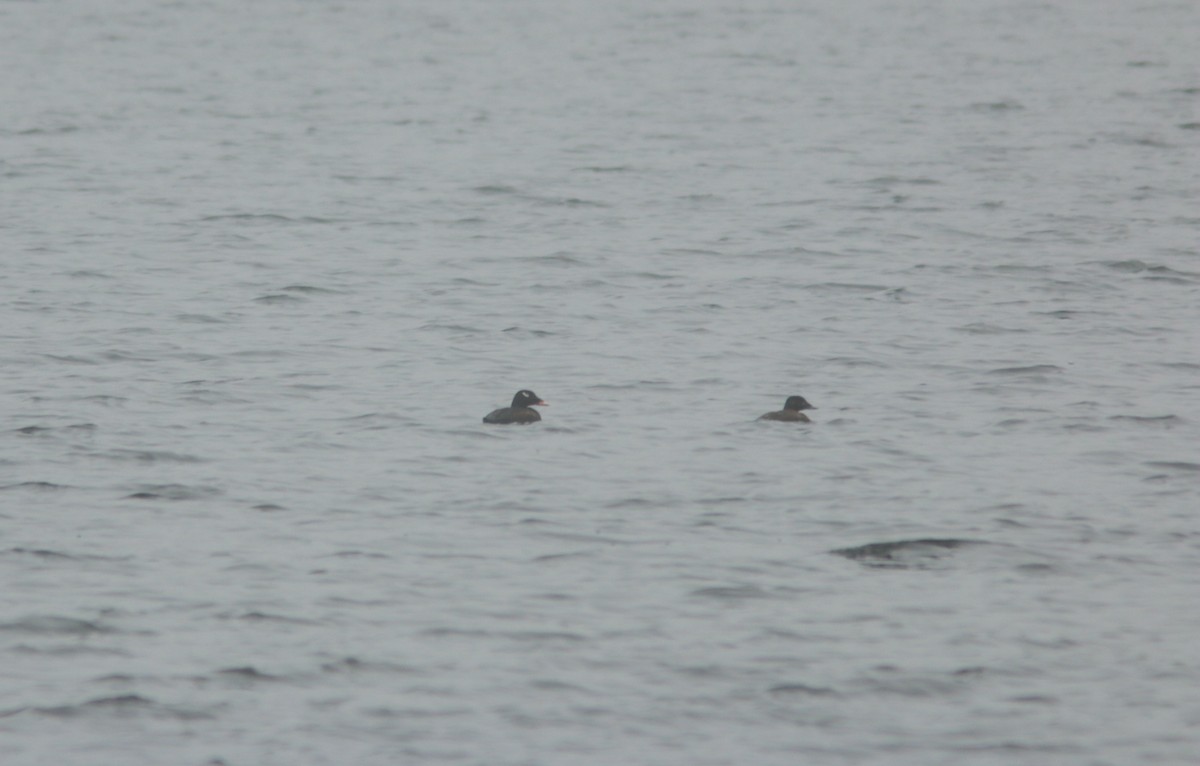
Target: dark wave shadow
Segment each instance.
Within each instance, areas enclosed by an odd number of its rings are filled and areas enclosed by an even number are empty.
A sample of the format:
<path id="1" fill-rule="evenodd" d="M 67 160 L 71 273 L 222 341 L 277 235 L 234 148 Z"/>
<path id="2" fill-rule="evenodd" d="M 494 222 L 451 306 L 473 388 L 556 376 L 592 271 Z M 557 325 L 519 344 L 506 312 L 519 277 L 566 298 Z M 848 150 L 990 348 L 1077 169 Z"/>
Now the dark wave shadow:
<path id="1" fill-rule="evenodd" d="M 875 568 L 920 569 L 933 567 L 952 557 L 958 551 L 965 548 L 997 545 L 983 541 L 949 538 L 926 538 L 920 539 L 873 543 L 860 546 L 831 550 L 831 554 L 857 561 L 863 565 Z"/>

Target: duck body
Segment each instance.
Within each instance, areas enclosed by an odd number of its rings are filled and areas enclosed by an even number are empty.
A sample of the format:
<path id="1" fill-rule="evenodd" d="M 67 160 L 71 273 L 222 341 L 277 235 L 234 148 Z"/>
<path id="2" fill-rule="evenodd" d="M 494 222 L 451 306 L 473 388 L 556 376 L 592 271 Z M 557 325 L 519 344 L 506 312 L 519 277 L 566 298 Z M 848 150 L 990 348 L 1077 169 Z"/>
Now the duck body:
<path id="1" fill-rule="evenodd" d="M 787 410 L 781 410 L 763 414 L 757 420 L 764 420 L 786 422 L 811 422 L 810 418 L 802 412 Z"/>
<path id="2" fill-rule="evenodd" d="M 760 420 L 787 422 L 811 422 L 810 418 L 801 411 L 804 409 L 817 409 L 801 396 L 790 396 L 785 402 L 784 408 L 780 411 L 768 412 L 758 418 Z"/>
<path id="3" fill-rule="evenodd" d="M 532 390 L 521 390 L 514 396 L 511 406 L 494 410 L 483 418 L 483 422 L 489 424 L 516 424 L 527 425 L 541 420 L 540 414 L 531 407 L 535 405 L 547 405 Z"/>
<path id="4" fill-rule="evenodd" d="M 494 410 L 483 418 L 483 422 L 489 424 L 528 424 L 540 421 L 541 417 L 537 411 L 528 407 L 517 408 L 507 407 Z"/>

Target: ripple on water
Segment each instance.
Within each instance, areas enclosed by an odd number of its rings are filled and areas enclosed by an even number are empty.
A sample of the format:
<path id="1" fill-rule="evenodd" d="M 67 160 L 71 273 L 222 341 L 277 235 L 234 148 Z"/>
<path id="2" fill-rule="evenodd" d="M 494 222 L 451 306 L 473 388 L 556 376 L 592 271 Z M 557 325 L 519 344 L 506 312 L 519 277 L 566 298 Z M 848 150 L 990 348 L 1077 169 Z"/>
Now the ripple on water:
<path id="1" fill-rule="evenodd" d="M 27 481 L 14 484 L 4 485 L 0 485 L 0 491 L 13 490 L 25 490 L 42 491 L 46 492 L 64 490 L 73 488 L 71 486 L 42 481 Z"/>
<path id="2" fill-rule="evenodd" d="M 267 294 L 254 299 L 255 303 L 270 305 L 275 305 L 298 304 L 304 302 L 304 298 L 298 296 L 287 294 L 277 293 L 275 294 Z"/>
<path id="3" fill-rule="evenodd" d="M 252 666 L 242 666 L 238 667 L 226 668 L 215 671 L 214 675 L 218 678 L 225 679 L 232 679 L 241 682 L 269 682 L 286 680 L 283 676 L 269 674 L 263 672 Z"/>
<path id="4" fill-rule="evenodd" d="M 1126 422 L 1138 425 L 1157 428 L 1172 428 L 1185 424 L 1185 420 L 1175 415 L 1147 416 L 1115 415 L 1107 418 L 1112 421 Z"/>
<path id="5" fill-rule="evenodd" d="M 865 294 L 886 292 L 893 289 L 887 285 L 855 283 L 825 282 L 806 285 L 804 289 L 812 291 L 833 294 Z"/>
<path id="6" fill-rule="evenodd" d="M 835 688 L 824 686 L 815 686 L 802 683 L 781 683 L 769 688 L 768 693 L 781 696 L 788 695 L 811 697 L 833 697 L 842 696 Z"/>
<path id="7" fill-rule="evenodd" d="M 270 226 L 281 224 L 291 225 L 296 224 L 302 225 L 340 223 L 337 219 L 326 218 L 311 216 L 291 216 L 269 213 L 233 213 L 212 215 L 200 218 L 199 222 L 206 223 L 232 222 L 245 225 Z"/>
<path id="8" fill-rule="evenodd" d="M 771 594 L 758 586 L 750 585 L 731 585 L 729 586 L 713 586 L 696 589 L 691 592 L 691 596 L 727 601 L 739 601 L 751 599 L 759 599 L 770 598 Z"/>
<path id="9" fill-rule="evenodd" d="M 586 266 L 594 265 L 593 264 L 577 255 L 564 251 L 558 251 L 551 254 L 523 256 L 516 260 L 539 266 L 561 266 L 565 267 Z"/>
<path id="10" fill-rule="evenodd" d="M 128 556 L 104 556 L 89 554 L 68 553 L 46 549 L 34 549 L 19 547 L 14 547 L 4 551 L 0 551 L 0 557 L 10 556 L 15 557 L 31 557 L 37 560 L 51 563 L 88 562 L 121 562 L 128 561 L 132 558 Z"/>
<path id="11" fill-rule="evenodd" d="M 28 436 L 44 436 L 60 434 L 71 435 L 80 434 L 87 435 L 97 431 L 97 425 L 90 423 L 80 423 L 63 426 L 43 426 L 33 425 L 16 428 L 13 432 Z"/>
<path id="12" fill-rule="evenodd" d="M 1030 376 L 1034 377 L 1062 373 L 1064 368 L 1049 364 L 1039 364 L 1034 365 L 998 368 L 989 370 L 987 374 L 1006 376 Z"/>
<path id="13" fill-rule="evenodd" d="M 214 497 L 223 493 L 220 489 L 209 486 L 193 486 L 178 484 L 150 484 L 139 486 L 134 492 L 126 496 L 129 499 L 154 500 L 193 500 Z"/>
<path id="14" fill-rule="evenodd" d="M 257 611 L 238 613 L 224 613 L 216 615 L 221 619 L 244 621 L 250 623 L 276 624 L 285 625 L 308 626 L 320 625 L 318 621 L 303 618 L 299 618 Z"/>
<path id="15" fill-rule="evenodd" d="M 93 452 L 93 456 L 116 461 L 152 464 L 157 463 L 166 463 L 189 464 L 205 462 L 202 458 L 192 455 L 161 450 L 143 450 L 118 448 L 100 452 Z"/>
<path id="16" fill-rule="evenodd" d="M 983 674 L 979 668 L 963 668 L 941 672 L 906 672 L 889 665 L 880 665 L 868 671 L 852 681 L 851 685 L 859 690 L 872 696 L 879 695 L 910 697 L 935 697 L 958 694 L 983 681 Z"/>
<path id="17" fill-rule="evenodd" d="M 48 635 L 63 635 L 80 636 L 113 633 L 112 629 L 93 621 L 75 618 L 52 615 L 35 615 L 9 622 L 0 623 L 0 631 Z"/>
<path id="18" fill-rule="evenodd" d="M 1130 274 L 1136 274 L 1147 280 L 1182 285 L 1193 285 L 1200 281 L 1200 273 L 1174 269 L 1166 266 L 1152 264 L 1136 259 L 1115 261 L 1099 261 L 1098 264 L 1109 269 Z"/>
<path id="19" fill-rule="evenodd" d="M 502 332 L 526 337 L 537 338 L 548 337 L 557 334 L 550 331 L 525 328 L 517 326 L 512 326 L 503 329 Z"/>
<path id="20" fill-rule="evenodd" d="M 1002 335 L 1027 333 L 1031 331 L 1024 329 L 1007 327 L 983 322 L 977 322 L 953 328 L 957 331 L 974 335 Z"/>
<path id="21" fill-rule="evenodd" d="M 187 323 L 204 324 L 227 324 L 233 320 L 206 314 L 183 313 L 175 316 L 176 321 Z"/>
<path id="22" fill-rule="evenodd" d="M 26 555 L 41 559 L 51 559 L 72 560 L 75 558 L 71 555 L 45 549 L 28 549 L 19 547 L 15 547 L 4 551 L 0 551 L 0 556 L 15 555 Z"/>
<path id="23" fill-rule="evenodd" d="M 944 564 L 954 556 L 956 552 L 969 547 L 992 545 L 985 541 L 949 538 L 925 538 L 919 539 L 872 543 L 853 547 L 833 550 L 829 553 L 859 562 L 868 567 L 904 569 L 925 569 Z"/>
<path id="24" fill-rule="evenodd" d="M 216 716 L 217 706 L 207 708 L 164 704 L 136 694 L 120 695 L 96 698 L 80 703 L 55 706 L 30 708 L 34 713 L 56 718 L 80 718 L 89 717 L 112 718 L 161 718 L 188 721 L 212 719 Z"/>
<path id="25" fill-rule="evenodd" d="M 371 674 L 382 673 L 415 674 L 424 672 L 412 666 L 386 661 L 363 660 L 353 656 L 348 656 L 320 664 L 320 670 L 325 673 L 336 674 L 354 674 L 358 673 Z"/>
<path id="26" fill-rule="evenodd" d="M 1151 467 L 1183 473 L 1193 473 L 1200 472 L 1200 463 L 1196 463 L 1183 461 L 1148 461 L 1143 464 Z"/>
<path id="27" fill-rule="evenodd" d="M 340 294 L 341 291 L 333 289 L 310 285 L 292 284 L 281 288 L 286 293 L 298 293 L 306 295 L 333 295 Z"/>

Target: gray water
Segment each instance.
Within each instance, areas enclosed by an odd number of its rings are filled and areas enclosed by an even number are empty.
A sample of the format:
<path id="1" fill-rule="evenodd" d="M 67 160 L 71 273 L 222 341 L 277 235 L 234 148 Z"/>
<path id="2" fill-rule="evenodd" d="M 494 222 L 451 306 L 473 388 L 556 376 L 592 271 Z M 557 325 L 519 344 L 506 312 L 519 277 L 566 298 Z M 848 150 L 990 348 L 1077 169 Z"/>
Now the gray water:
<path id="1" fill-rule="evenodd" d="M 2 316 L 0 478 L 0 763 L 20 765 L 573 764 L 1192 764 L 1200 751 L 1200 249 L 1200 8 L 1193 2 L 787 2 L 780 0 L 333 2 L 67 2 L 0 3 L 0 233 Z M 479 419 L 527 386 L 550 402 L 534 427 L 485 427 Z M 811 426 L 754 421 L 794 393 L 816 404 Z"/>

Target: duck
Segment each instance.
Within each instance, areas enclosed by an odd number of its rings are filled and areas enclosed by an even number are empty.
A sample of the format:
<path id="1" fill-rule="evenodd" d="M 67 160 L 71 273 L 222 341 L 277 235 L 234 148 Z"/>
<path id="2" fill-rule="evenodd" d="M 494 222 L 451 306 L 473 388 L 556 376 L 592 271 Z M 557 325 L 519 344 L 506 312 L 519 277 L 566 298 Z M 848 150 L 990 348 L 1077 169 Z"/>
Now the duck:
<path id="1" fill-rule="evenodd" d="M 535 405 L 548 406 L 542 399 L 531 390 L 525 389 L 519 391 L 514 395 L 511 406 L 494 410 L 483 418 L 483 422 L 489 424 L 516 424 L 527 425 L 541 420 L 540 414 L 531 407 Z"/>
<path id="2" fill-rule="evenodd" d="M 811 422 L 810 418 L 805 415 L 801 410 L 812 409 L 817 409 L 801 396 L 791 396 L 786 399 L 783 410 L 765 413 L 757 419 L 764 420 L 790 422 Z"/>

